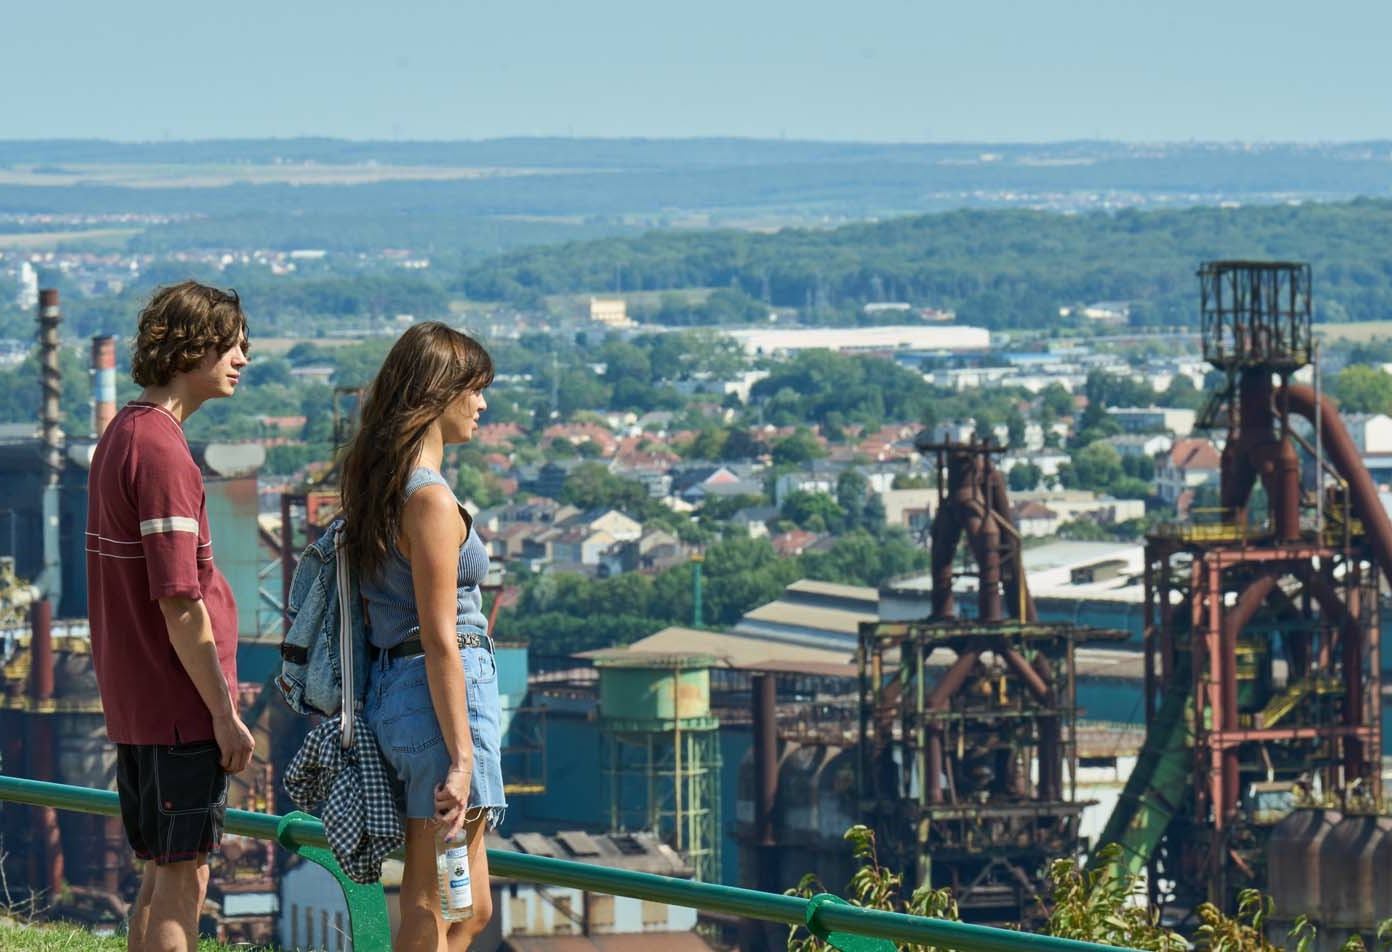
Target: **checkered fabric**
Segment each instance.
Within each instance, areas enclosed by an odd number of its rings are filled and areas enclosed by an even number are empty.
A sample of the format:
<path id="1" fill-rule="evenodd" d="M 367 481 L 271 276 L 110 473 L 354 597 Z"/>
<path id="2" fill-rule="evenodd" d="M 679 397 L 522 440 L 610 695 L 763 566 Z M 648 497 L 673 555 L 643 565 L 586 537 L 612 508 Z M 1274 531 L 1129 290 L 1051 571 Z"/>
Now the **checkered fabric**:
<path id="1" fill-rule="evenodd" d="M 355 883 L 366 884 L 380 881 L 382 860 L 404 843 L 404 828 L 394 800 L 389 776 L 372 731 L 359 713 L 354 715 L 354 744 L 346 750 L 341 746 L 339 716 L 326 720 L 312 730 L 289 765 L 283 783 L 299 808 L 320 815 L 332 852 L 343 870 Z"/>

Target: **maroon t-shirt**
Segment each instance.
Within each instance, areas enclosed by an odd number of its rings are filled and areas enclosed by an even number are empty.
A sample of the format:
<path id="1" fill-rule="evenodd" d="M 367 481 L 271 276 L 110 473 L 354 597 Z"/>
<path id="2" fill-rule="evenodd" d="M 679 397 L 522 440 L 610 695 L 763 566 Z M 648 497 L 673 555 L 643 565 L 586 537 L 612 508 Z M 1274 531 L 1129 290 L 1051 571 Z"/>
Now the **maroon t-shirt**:
<path id="1" fill-rule="evenodd" d="M 95 448 L 89 479 L 89 507 L 86 541 L 92 650 L 109 738 L 115 743 L 167 745 L 213 739 L 212 717 L 174 650 L 157 599 L 176 596 L 203 600 L 209 616 L 222 670 L 228 685 L 236 686 L 237 613 L 230 586 L 214 564 L 202 475 L 190 452 L 180 422 L 163 407 L 133 401 L 116 414 Z"/>

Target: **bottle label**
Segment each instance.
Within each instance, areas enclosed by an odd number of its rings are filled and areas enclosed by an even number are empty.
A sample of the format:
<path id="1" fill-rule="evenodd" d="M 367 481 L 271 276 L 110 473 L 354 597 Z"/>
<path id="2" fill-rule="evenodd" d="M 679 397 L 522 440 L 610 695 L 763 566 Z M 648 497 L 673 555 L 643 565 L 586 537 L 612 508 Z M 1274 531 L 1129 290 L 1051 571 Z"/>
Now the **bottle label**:
<path id="1" fill-rule="evenodd" d="M 462 908 L 472 905 L 471 884 L 468 864 L 467 845 L 451 846 L 445 851 L 445 868 L 447 876 L 448 900 L 449 908 Z"/>

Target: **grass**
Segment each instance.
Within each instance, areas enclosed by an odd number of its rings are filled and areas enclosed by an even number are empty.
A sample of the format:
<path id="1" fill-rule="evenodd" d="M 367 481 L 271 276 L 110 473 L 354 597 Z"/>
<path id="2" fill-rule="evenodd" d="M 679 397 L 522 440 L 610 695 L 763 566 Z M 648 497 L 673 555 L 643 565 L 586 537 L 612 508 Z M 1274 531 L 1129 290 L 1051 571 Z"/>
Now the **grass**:
<path id="1" fill-rule="evenodd" d="M 0 915 L 0 952 L 88 952 L 126 952 L 125 936 L 99 936 L 91 934 L 84 927 L 64 922 L 25 923 Z M 243 952 L 251 952 L 251 946 L 227 946 L 205 939 L 198 944 L 198 952 L 228 952 L 233 949 Z"/>
<path id="2" fill-rule="evenodd" d="M 41 232 L 12 232 L 0 234 L 0 250 L 46 250 L 55 248 L 60 245 L 111 248 L 122 248 L 130 238 L 143 232 L 143 228 L 106 228 L 80 230 Z"/>
<path id="3" fill-rule="evenodd" d="M 1316 324 L 1313 329 L 1316 337 L 1324 341 L 1342 341 L 1365 342 L 1378 338 L 1392 338 L 1392 321 L 1368 321 L 1366 322 L 1336 323 Z"/>

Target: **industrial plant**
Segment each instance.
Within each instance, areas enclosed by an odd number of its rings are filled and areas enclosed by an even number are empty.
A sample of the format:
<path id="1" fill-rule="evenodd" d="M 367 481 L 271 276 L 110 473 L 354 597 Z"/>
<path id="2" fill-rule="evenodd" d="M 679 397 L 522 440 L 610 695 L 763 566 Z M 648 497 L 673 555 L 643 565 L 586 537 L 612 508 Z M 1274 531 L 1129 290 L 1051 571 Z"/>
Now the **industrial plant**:
<path id="1" fill-rule="evenodd" d="M 1020 535 L 995 441 L 919 438 L 916 449 L 938 499 L 926 538 L 931 572 L 872 588 L 801 580 L 730 628 L 668 627 L 634 643 L 560 658 L 535 656 L 496 630 L 510 812 L 494 847 L 605 861 L 782 893 L 808 872 L 840 892 L 854 868 L 843 835 L 855 823 L 873 829 L 882 860 L 913 886 L 949 888 L 968 922 L 1032 925 L 1048 902 L 1045 873 L 1051 860 L 1069 857 L 1133 874 L 1167 925 L 1190 930 L 1200 902 L 1232 908 L 1240 891 L 1255 887 L 1275 901 L 1270 934 L 1279 941 L 1302 914 L 1318 922 L 1322 949 L 1392 916 L 1392 822 L 1383 793 L 1383 579 L 1392 591 L 1392 523 L 1335 403 L 1320 390 L 1309 265 L 1294 262 L 1209 261 L 1197 273 L 1203 357 L 1222 377 L 1196 422 L 1223 443 L 1216 505 L 1149 529 L 1135 569 L 1083 555 L 1049 565 L 1084 590 L 1110 572 L 1139 592 L 1135 627 L 1117 623 L 1117 604 L 1068 603 L 1040 592 L 1044 556 Z M 89 439 L 61 438 L 57 356 L 61 318 L 56 292 L 44 291 L 39 304 L 44 396 L 40 431 L 0 440 L 0 479 L 7 488 L 13 557 L 0 563 L 0 772 L 109 790 L 116 774 L 90 662 L 83 569 L 87 460 L 114 408 L 115 347 L 109 337 L 92 342 L 93 415 Z M 338 506 L 334 471 L 282 495 L 274 512 L 258 501 L 259 446 L 192 446 L 205 478 L 218 559 L 241 605 L 241 703 L 257 739 L 257 761 L 235 779 L 229 805 L 273 813 L 291 809 L 277 779 L 308 726 L 274 697 L 284 593 L 298 552 L 326 526 Z M 137 881 L 118 819 L 0 803 L 5 870 L 10 891 L 48 895 L 70 918 L 118 923 Z M 304 925 L 342 912 L 332 884 L 283 888 L 296 875 L 294 858 L 264 842 L 231 838 L 214 863 L 210 929 L 225 938 L 300 944 Z M 547 935 L 603 932 L 602 915 L 498 882 L 501 938 L 547 908 Z M 744 948 L 776 947 L 779 935 L 743 922 L 714 922 L 710 932 Z M 343 391 L 338 429 L 346 434 L 355 394 Z M 645 929 L 678 928 L 654 917 Z"/>

